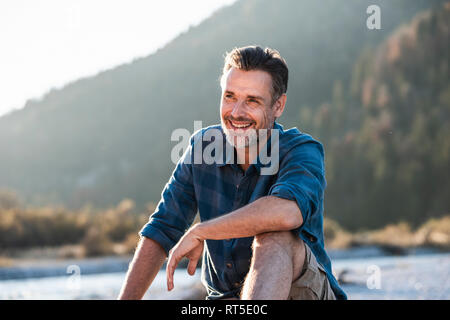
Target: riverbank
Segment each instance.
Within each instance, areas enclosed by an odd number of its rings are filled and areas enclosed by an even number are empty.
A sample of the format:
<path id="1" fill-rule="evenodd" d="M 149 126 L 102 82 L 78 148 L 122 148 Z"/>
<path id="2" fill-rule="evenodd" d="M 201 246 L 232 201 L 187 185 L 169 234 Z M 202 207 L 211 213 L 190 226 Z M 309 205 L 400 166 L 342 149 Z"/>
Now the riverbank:
<path id="1" fill-rule="evenodd" d="M 448 270 L 450 270 L 450 217 L 446 216 L 440 219 L 433 219 L 414 230 L 404 223 L 387 226 L 379 230 L 355 232 L 351 233 L 343 229 L 336 223 L 326 219 L 324 225 L 324 232 L 326 248 L 333 264 L 333 270 L 339 282 L 348 289 L 352 297 L 359 299 L 373 298 L 380 299 L 387 297 L 414 299 L 443 297 L 450 300 Z M 126 239 L 127 243 L 109 243 L 108 255 L 90 257 L 86 255 L 86 246 L 96 241 L 96 237 L 79 244 L 48 247 L 8 250 L 3 250 L 0 254 L 0 299 L 114 299 L 125 277 L 137 240 L 136 233 Z M 198 278 L 199 270 L 194 278 L 186 276 L 185 270 L 179 268 L 177 272 L 180 285 L 176 291 L 169 293 L 165 290 L 165 274 L 163 270 L 159 273 L 156 281 L 145 297 L 149 299 L 204 299 L 205 291 Z M 372 269 L 381 265 L 386 291 L 367 291 L 367 280 Z M 83 291 L 66 290 L 67 280 L 72 278 L 77 273 L 83 278 Z M 431 291 L 424 293 L 424 287 Z M 368 266 L 376 266 L 368 271 Z"/>
<path id="2" fill-rule="evenodd" d="M 148 220 L 149 213 L 154 211 L 154 205 L 149 204 L 147 212 L 136 212 L 134 202 L 129 199 L 125 199 L 116 206 L 108 209 L 100 210 L 88 207 L 75 211 L 62 207 L 54 207 L 28 208 L 12 201 L 7 205 L 0 206 L 0 267 L 11 267 L 24 260 L 67 259 L 80 259 L 92 257 L 130 255 L 134 252 L 138 239 L 138 232 Z M 347 249 L 364 246 L 376 246 L 400 255 L 406 249 L 425 247 L 434 247 L 445 250 L 450 250 L 450 214 L 435 218 L 431 218 L 421 225 L 414 227 L 409 223 L 403 222 L 388 225 L 376 230 L 348 230 L 341 226 L 338 222 L 325 217 L 324 222 L 324 233 L 325 243 L 328 249 Z M 200 221 L 197 215 L 195 222 Z"/>

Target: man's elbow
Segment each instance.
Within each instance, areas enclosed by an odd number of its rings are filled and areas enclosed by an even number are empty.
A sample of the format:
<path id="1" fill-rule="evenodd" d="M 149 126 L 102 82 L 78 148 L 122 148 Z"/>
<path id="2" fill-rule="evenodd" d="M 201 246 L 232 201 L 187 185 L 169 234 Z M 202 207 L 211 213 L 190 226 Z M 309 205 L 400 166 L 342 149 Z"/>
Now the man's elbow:
<path id="1" fill-rule="evenodd" d="M 299 227 L 303 224 L 303 218 L 301 212 L 298 208 L 298 207 L 296 208 L 298 209 L 290 211 L 288 214 L 287 213 L 283 222 L 283 229 L 286 230 L 291 230 L 295 229 Z"/>

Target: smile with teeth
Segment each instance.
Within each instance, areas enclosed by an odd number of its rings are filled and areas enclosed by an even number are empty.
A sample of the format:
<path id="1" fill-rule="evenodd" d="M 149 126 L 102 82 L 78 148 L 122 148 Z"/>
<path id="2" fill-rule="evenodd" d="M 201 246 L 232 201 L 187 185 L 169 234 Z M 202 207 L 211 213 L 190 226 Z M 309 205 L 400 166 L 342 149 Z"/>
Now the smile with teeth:
<path id="1" fill-rule="evenodd" d="M 229 122 L 232 126 L 233 127 L 239 129 L 243 129 L 248 128 L 253 125 L 253 122 L 236 122 L 229 120 Z"/>

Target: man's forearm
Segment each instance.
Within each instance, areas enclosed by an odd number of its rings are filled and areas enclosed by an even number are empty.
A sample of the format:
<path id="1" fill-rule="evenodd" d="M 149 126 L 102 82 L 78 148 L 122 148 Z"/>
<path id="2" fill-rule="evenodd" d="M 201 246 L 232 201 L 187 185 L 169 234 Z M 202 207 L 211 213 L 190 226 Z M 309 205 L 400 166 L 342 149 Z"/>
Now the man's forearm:
<path id="1" fill-rule="evenodd" d="M 163 248 L 158 243 L 151 239 L 143 237 L 140 241 L 132 262 L 131 263 L 123 286 L 118 298 L 122 300 L 137 300 L 142 298 L 152 282 L 161 268 L 166 258 L 166 254 Z"/>
<path id="2" fill-rule="evenodd" d="M 303 221 L 301 213 L 295 201 L 283 199 L 273 196 L 266 196 L 230 213 L 214 219 L 195 225 L 193 231 L 203 239 L 209 239 L 218 240 L 254 236 L 261 233 L 273 231 L 285 231 L 297 228 L 301 225 Z"/>

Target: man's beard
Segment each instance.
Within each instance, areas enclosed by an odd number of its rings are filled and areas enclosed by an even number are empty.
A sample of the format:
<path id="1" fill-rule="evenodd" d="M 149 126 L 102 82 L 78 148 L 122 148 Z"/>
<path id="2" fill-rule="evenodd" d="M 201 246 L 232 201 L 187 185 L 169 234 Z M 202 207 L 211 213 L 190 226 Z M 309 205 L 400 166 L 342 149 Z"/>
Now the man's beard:
<path id="1" fill-rule="evenodd" d="M 257 147 L 260 139 L 259 129 L 251 128 L 246 130 L 242 129 L 234 129 L 226 127 L 226 122 L 230 120 L 228 116 L 227 118 L 221 120 L 221 125 L 225 135 L 227 142 L 232 146 L 238 149 L 243 148 L 253 147 Z"/>
<path id="2" fill-rule="evenodd" d="M 225 119 L 221 117 L 221 125 L 227 141 L 230 145 L 238 149 L 241 148 L 253 147 L 257 147 L 260 139 L 262 137 L 265 143 L 270 131 L 273 127 L 275 119 L 269 118 L 269 123 L 273 123 L 268 128 L 260 129 L 251 128 L 246 130 L 242 129 L 232 129 L 227 127 L 226 122 L 232 120 L 228 115 Z M 264 130 L 266 134 L 261 135 L 260 130 Z M 245 119 L 240 119 L 238 120 L 242 121 Z"/>
<path id="3" fill-rule="evenodd" d="M 235 129 L 237 130 L 227 128 L 225 125 L 222 125 L 226 138 L 229 144 L 238 149 L 243 148 L 254 146 L 258 141 L 258 135 L 256 129 L 247 129 L 249 130 Z"/>

